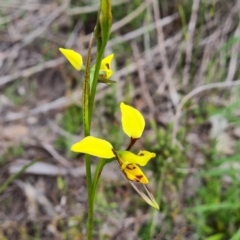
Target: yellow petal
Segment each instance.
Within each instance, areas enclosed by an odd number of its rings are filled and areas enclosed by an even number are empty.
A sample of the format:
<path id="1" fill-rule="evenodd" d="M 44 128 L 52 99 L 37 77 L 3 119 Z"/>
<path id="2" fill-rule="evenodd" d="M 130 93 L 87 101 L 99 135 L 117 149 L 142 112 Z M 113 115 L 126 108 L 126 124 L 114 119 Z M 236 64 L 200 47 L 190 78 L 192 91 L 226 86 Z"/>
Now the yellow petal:
<path id="1" fill-rule="evenodd" d="M 101 61 L 100 71 L 101 71 L 105 72 L 105 76 L 107 79 L 111 77 L 113 73 L 112 69 L 111 68 L 111 63 L 114 56 L 114 54 L 110 54 Z"/>
<path id="2" fill-rule="evenodd" d="M 157 155 L 154 153 L 150 152 L 143 150 L 145 151 L 140 151 L 138 155 L 135 155 L 134 153 L 127 151 L 122 150 L 117 152 L 118 156 L 121 161 L 122 164 L 121 167 L 122 170 L 126 168 L 129 164 L 137 164 L 141 166 L 145 166 L 151 158 L 153 158 Z"/>
<path id="3" fill-rule="evenodd" d="M 76 70 L 80 71 L 82 67 L 83 62 L 82 60 L 82 56 L 78 53 L 73 50 L 69 49 L 59 48 L 60 51 L 67 59 Z"/>
<path id="4" fill-rule="evenodd" d="M 136 109 L 130 106 L 125 104 L 122 102 L 120 105 L 121 110 L 122 114 L 122 119 L 121 117 L 123 130 L 130 138 L 136 138 L 134 139 L 140 138 L 144 129 L 145 125 L 145 121 L 141 113 Z"/>
<path id="5" fill-rule="evenodd" d="M 142 171 L 138 166 L 134 164 L 131 164 L 127 166 L 123 171 L 126 177 L 131 181 L 134 181 L 144 184 L 150 183 L 149 182 L 147 178 Z"/>
<path id="6" fill-rule="evenodd" d="M 113 152 L 113 147 L 108 141 L 90 136 L 86 137 L 79 142 L 75 143 L 71 148 L 72 151 L 77 152 L 84 153 L 95 156 L 101 158 L 109 159 L 115 156 Z"/>

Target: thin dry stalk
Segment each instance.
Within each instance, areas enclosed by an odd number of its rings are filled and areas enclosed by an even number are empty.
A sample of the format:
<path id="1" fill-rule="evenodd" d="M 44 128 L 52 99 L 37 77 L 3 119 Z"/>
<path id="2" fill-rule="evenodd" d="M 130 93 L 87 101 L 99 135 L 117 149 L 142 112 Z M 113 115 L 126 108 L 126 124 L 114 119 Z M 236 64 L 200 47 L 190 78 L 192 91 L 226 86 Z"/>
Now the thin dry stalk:
<path id="1" fill-rule="evenodd" d="M 189 76 L 190 66 L 192 58 L 193 40 L 193 36 L 194 36 L 197 19 L 197 14 L 199 7 L 200 0 L 194 0 L 193 3 L 192 8 L 190 21 L 189 22 L 187 35 L 186 48 L 185 52 L 186 54 L 186 62 L 183 73 L 183 79 L 182 84 L 185 89 L 188 84 L 189 80 Z"/>
<path id="2" fill-rule="evenodd" d="M 145 72 L 143 68 L 140 64 L 141 59 L 140 54 L 136 41 L 132 41 L 131 44 L 133 52 L 134 58 L 136 62 L 137 69 L 140 82 L 141 86 L 142 93 L 150 110 L 150 114 L 153 119 L 155 111 L 155 106 L 151 96 L 148 88 L 148 84 L 146 83 L 146 79 Z"/>
<path id="3" fill-rule="evenodd" d="M 133 20 L 137 17 L 146 9 L 146 7 L 150 4 L 151 0 L 147 0 L 149 1 L 145 1 L 137 8 L 125 17 L 112 25 L 111 31 L 113 32 L 121 28 Z"/>
<path id="4" fill-rule="evenodd" d="M 240 45 L 240 41 L 238 41 L 234 44 L 233 45 L 231 51 L 231 57 L 228 70 L 228 74 L 226 80 L 228 82 L 234 81 L 233 80 L 234 76 L 235 76 L 238 65 Z M 236 38 L 240 36 L 240 24 L 239 24 L 236 29 L 234 34 L 234 38 Z"/>
<path id="5" fill-rule="evenodd" d="M 169 94 L 173 105 L 176 106 L 178 102 L 178 95 L 174 85 L 172 81 L 172 72 L 170 67 L 169 66 L 167 54 L 165 41 L 164 37 L 163 26 L 159 9 L 159 4 L 157 0 L 152 0 L 153 6 L 154 17 L 156 24 L 159 20 L 159 24 L 155 26 L 157 27 L 156 28 L 158 36 L 158 47 L 162 65 L 163 65 L 163 69 L 164 77 L 163 82 L 165 86 L 168 86 L 169 90 Z M 157 91 L 159 94 L 160 88 Z"/>

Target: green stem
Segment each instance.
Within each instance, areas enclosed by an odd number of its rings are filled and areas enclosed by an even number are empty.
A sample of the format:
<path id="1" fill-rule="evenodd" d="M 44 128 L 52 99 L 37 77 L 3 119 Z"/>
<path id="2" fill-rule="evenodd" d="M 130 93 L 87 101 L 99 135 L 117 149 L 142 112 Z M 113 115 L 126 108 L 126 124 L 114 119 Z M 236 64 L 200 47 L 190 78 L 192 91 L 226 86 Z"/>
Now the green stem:
<path id="1" fill-rule="evenodd" d="M 88 106 L 87 108 L 84 108 L 84 132 L 85 137 L 90 135 L 91 125 L 91 123 L 93 108 L 94 101 L 98 79 L 99 72 L 104 48 L 100 50 L 97 54 L 97 58 L 96 63 L 93 80 L 91 86 L 89 100 L 87 95 L 84 99 L 83 97 L 83 104 L 85 98 L 85 104 Z M 88 215 L 87 234 L 87 238 L 88 240 L 92 240 L 93 223 L 94 203 L 95 193 L 97 186 L 98 180 L 96 176 L 98 171 L 95 172 L 94 177 L 94 185 L 92 181 L 91 167 L 91 163 L 90 156 L 86 155 L 85 161 L 86 167 L 87 188 L 88 194 Z M 100 165 L 96 167 L 98 168 L 100 172 Z M 91 79 L 91 75 L 87 75 L 90 77 Z M 86 103 L 86 99 L 87 101 L 87 105 Z"/>
<path id="2" fill-rule="evenodd" d="M 90 124 L 91 122 L 93 109 L 95 96 L 97 87 L 99 74 L 101 63 L 101 62 L 105 48 L 106 45 L 102 46 L 102 42 L 99 40 L 98 39 L 97 46 L 97 50 L 98 48 L 96 60 L 95 69 L 93 80 L 90 91 L 91 91 L 89 103 L 89 114 Z"/>
<path id="3" fill-rule="evenodd" d="M 94 174 L 94 179 L 92 183 L 92 179 L 88 179 L 89 175 L 91 178 L 90 159 L 88 163 L 88 161 L 86 161 L 87 181 L 89 185 L 88 188 L 88 234 L 87 238 L 88 240 L 92 240 L 93 219 L 95 194 L 102 169 L 104 165 L 101 164 L 101 160 L 97 165 L 97 168 Z M 91 124 L 93 109 L 94 102 L 96 91 L 98 80 L 99 73 L 101 62 L 105 47 L 99 47 L 99 43 L 97 43 L 99 51 L 97 51 L 97 55 L 95 68 L 93 80 L 91 86 L 90 92 L 89 107 L 89 114 L 88 118 L 89 122 L 89 130 L 91 130 Z M 90 174 L 88 174 L 88 171 L 90 171 Z"/>
<path id="4" fill-rule="evenodd" d="M 90 67 L 91 57 L 92 37 L 89 44 L 87 59 L 86 67 L 84 76 L 83 89 L 82 102 L 83 112 L 83 116 L 84 136 L 86 137 L 90 135 L 90 125 L 91 121 L 89 118 L 89 113 L 90 83 Z M 93 213 L 92 192 L 92 182 L 91 165 L 91 161 L 90 156 L 86 154 L 85 157 L 86 176 L 87 180 L 88 203 L 88 217 L 87 230 L 88 228 L 87 235 L 87 239 L 90 240 L 92 239 L 93 219 Z"/>
<path id="5" fill-rule="evenodd" d="M 100 174 L 101 173 L 100 164 L 97 165 L 97 169 L 95 170 L 99 169 L 99 171 L 95 171 L 94 176 L 94 180 L 92 184 L 92 179 L 88 179 L 90 175 L 91 178 L 91 167 L 90 158 L 88 162 L 87 160 L 86 162 L 86 170 L 88 186 L 87 185 L 88 191 L 88 234 L 87 238 L 88 240 L 92 240 L 93 220 L 93 216 L 94 204 L 95 194 L 98 182 L 98 174 Z M 89 109 L 89 117 L 88 115 L 89 125 L 88 124 L 91 132 L 91 127 L 93 108 L 95 95 L 96 93 L 98 78 L 100 68 L 104 49 L 103 50 L 97 53 L 97 57 L 94 74 L 92 85 L 90 90 Z M 90 174 L 87 173 L 90 171 Z M 86 156 L 86 161 L 87 159 L 87 157 Z"/>
<path id="6" fill-rule="evenodd" d="M 103 14 L 102 18 L 108 23 L 107 16 L 111 19 L 111 7 L 109 8 L 111 5 L 110 1 L 105 1 L 107 2 L 102 2 L 98 12 L 98 18 L 96 26 L 97 40 L 97 52 L 95 68 L 93 77 L 93 81 L 91 75 L 89 65 L 85 67 L 87 67 L 88 74 L 89 78 L 86 78 L 86 80 L 90 78 L 90 90 L 85 92 L 91 93 L 90 94 L 89 98 L 85 98 L 85 103 L 88 108 L 83 112 L 86 114 L 84 118 L 84 127 L 85 137 L 90 135 L 91 127 L 91 123 L 93 111 L 94 103 L 98 80 L 101 63 L 104 52 L 108 40 L 109 39 L 105 37 L 103 42 L 101 35 L 104 33 L 105 25 L 102 25 L 99 21 L 101 12 Z M 86 155 L 86 171 L 87 177 L 88 199 L 88 224 L 87 229 L 88 227 L 87 239 L 92 240 L 93 220 L 95 194 L 99 180 L 100 175 L 102 170 L 105 163 L 101 159 L 99 162 L 95 171 L 94 176 L 93 183 L 91 176 L 91 166 L 90 157 Z M 109 33 L 110 29 L 108 27 L 107 32 Z M 104 29 L 99 29 L 101 24 L 101 27 Z"/>
<path id="7" fill-rule="evenodd" d="M 92 187 L 92 199 L 93 203 L 94 203 L 96 191 L 99 181 L 100 176 L 103 168 L 106 162 L 106 160 L 102 159 L 100 159 L 94 174 L 93 182 Z"/>
<path id="8" fill-rule="evenodd" d="M 86 173 L 87 183 L 88 201 L 88 217 L 87 230 L 88 228 L 87 234 L 87 238 L 88 240 L 92 240 L 92 236 L 93 222 L 93 210 L 94 210 L 92 198 L 92 187 L 91 170 L 91 162 L 90 157 L 89 155 L 85 155 L 85 159 Z"/>

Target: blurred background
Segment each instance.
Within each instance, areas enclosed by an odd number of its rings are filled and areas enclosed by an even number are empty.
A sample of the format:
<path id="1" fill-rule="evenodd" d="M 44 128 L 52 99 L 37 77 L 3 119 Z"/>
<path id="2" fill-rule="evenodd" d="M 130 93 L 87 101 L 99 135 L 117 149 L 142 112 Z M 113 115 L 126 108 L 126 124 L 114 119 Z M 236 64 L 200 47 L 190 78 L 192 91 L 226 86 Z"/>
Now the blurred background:
<path id="1" fill-rule="evenodd" d="M 123 176 L 115 161 L 107 165 L 102 175 L 96 200 L 94 226 L 94 239 L 132 240 L 136 239 L 151 240 L 200 240 L 240 240 L 240 123 L 239 72 L 240 26 L 240 0 L 234 0 L 116 0 L 112 0 L 113 23 L 111 36 L 105 54 L 114 53 L 113 78 L 117 83 L 110 86 L 102 84 L 98 85 L 92 130 L 92 135 L 107 139 L 117 149 L 124 149 L 129 142 L 121 128 L 119 104 L 122 101 L 135 107 L 144 115 L 147 123 L 143 137 L 138 141 L 133 150 L 146 149 L 158 155 L 143 169 L 150 180 L 149 185 L 160 206 L 160 211 L 154 210 L 143 201 Z M 52 239 L 63 240 L 85 240 L 87 212 L 86 208 L 87 200 L 85 170 L 83 156 L 70 151 L 71 145 L 83 138 L 81 98 L 82 75 L 69 65 L 59 51 L 59 47 L 72 48 L 86 57 L 88 43 L 96 22 L 99 0 L 0 0 L 0 240 Z M 95 46 L 92 52 L 94 61 L 96 50 Z M 97 160 L 93 158 L 93 169 Z"/>

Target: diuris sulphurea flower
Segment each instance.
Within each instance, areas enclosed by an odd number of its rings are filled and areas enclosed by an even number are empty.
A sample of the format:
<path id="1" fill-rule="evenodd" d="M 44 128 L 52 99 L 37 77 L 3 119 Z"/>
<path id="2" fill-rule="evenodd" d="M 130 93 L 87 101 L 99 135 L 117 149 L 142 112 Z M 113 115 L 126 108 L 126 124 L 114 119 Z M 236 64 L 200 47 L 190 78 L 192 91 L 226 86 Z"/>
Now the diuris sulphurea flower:
<path id="1" fill-rule="evenodd" d="M 106 83 L 114 83 L 115 81 L 108 79 L 112 76 L 113 72 L 111 67 L 112 59 L 113 61 L 114 54 L 111 54 L 106 57 L 102 59 L 100 67 L 99 76 L 99 82 Z M 59 48 L 60 51 L 64 56 L 76 70 L 80 71 L 85 69 L 85 67 L 83 64 L 82 55 L 77 52 L 71 49 L 69 49 Z M 95 66 L 94 67 L 93 65 L 92 70 L 94 70 Z"/>
<path id="2" fill-rule="evenodd" d="M 94 156 L 105 159 L 110 159 L 115 157 L 119 164 L 120 168 L 126 177 L 128 179 L 132 182 L 136 182 L 140 183 L 144 185 L 149 183 L 149 181 L 139 166 L 145 166 L 150 160 L 156 156 L 156 154 L 145 150 L 141 150 L 137 155 L 129 151 L 131 147 L 142 135 L 145 125 L 145 121 L 141 113 L 136 109 L 122 102 L 120 105 L 122 116 L 121 120 L 123 129 L 127 136 L 131 139 L 130 144 L 126 150 L 115 150 L 111 143 L 105 140 L 91 136 L 88 136 L 82 139 L 81 141 L 74 144 L 71 149 L 72 151 L 77 152 L 88 154 Z M 159 209 L 158 205 L 151 194 L 147 191 L 150 196 L 150 199 L 144 194 L 136 189 L 136 190 L 144 199 L 147 203 L 156 208 Z"/>

